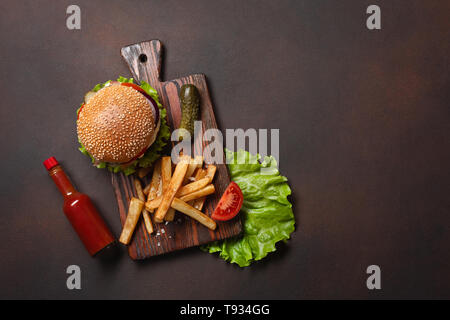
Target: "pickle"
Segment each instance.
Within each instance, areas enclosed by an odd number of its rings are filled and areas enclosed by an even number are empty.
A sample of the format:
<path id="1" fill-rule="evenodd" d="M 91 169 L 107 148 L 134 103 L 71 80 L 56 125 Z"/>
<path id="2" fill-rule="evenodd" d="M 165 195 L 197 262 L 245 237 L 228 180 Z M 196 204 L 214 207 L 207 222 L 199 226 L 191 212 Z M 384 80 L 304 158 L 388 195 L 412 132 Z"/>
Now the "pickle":
<path id="1" fill-rule="evenodd" d="M 199 119 L 200 111 L 200 97 L 199 93 L 197 89 L 194 85 L 190 84 L 186 84 L 181 87 L 179 94 L 180 104 L 181 102 L 182 117 L 179 129 L 186 129 L 190 134 L 192 140 L 194 135 L 194 122 Z M 183 133 L 182 130 L 179 134 L 179 140 L 183 140 Z"/>

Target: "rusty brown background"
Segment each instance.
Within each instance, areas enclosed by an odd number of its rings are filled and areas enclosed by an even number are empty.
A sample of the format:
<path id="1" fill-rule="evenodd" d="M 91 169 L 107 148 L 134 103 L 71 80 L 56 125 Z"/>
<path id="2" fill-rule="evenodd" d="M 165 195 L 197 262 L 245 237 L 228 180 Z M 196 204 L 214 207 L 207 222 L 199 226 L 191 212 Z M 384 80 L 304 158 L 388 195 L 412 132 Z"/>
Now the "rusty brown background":
<path id="1" fill-rule="evenodd" d="M 72 32 L 65 27 L 66 8 L 72 1 L 59 1 L 2 1 L 0 5 L 1 153 L 0 298 L 177 298 L 265 299 L 271 298 L 450 298 L 449 230 L 450 188 L 449 33 L 450 1 L 75 1 L 82 9 L 82 30 Z M 52 154 L 60 160 L 79 189 L 91 196 L 116 234 L 120 233 L 119 217 L 108 174 L 90 166 L 87 158 L 78 152 L 75 128 L 75 111 L 85 92 L 95 84 L 129 73 L 119 53 L 121 46 L 154 38 L 161 39 L 166 48 L 163 74 L 165 79 L 201 72 L 207 76 L 220 128 L 281 128 L 281 173 L 289 178 L 298 228 L 291 240 L 263 261 L 243 270 L 195 248 L 138 263 L 130 261 L 123 247 L 117 259 L 105 262 L 90 258 L 62 213 L 62 199 L 40 163 Z M 374 292 L 366 288 L 366 267 L 372 264 L 380 265 L 382 272 L 382 290 Z M 368 4 L 378 4 L 382 11 L 382 31 L 369 31 L 365 25 Z M 80 265 L 82 272 L 82 290 L 67 291 L 65 269 L 72 264 Z"/>

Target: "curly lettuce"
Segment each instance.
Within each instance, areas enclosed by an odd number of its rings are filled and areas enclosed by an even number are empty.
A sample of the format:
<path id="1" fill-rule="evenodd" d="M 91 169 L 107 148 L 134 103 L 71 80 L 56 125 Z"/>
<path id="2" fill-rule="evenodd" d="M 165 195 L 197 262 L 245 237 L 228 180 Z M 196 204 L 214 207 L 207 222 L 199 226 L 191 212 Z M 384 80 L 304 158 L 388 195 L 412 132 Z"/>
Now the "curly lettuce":
<path id="1" fill-rule="evenodd" d="M 287 182 L 287 178 L 280 175 L 277 167 L 276 160 L 272 157 L 265 157 L 261 163 L 260 155 L 252 155 L 248 152 L 243 150 L 236 152 L 225 150 L 227 158 L 228 167 L 232 178 L 240 187 L 245 197 L 241 211 L 243 227 L 243 236 L 226 240 L 213 242 L 201 247 L 203 251 L 214 253 L 218 252 L 223 259 L 231 263 L 235 263 L 242 267 L 249 266 L 252 262 L 263 259 L 271 252 L 276 250 L 275 244 L 280 241 L 286 241 L 294 230 L 295 220 L 291 203 L 286 198 L 291 194 L 291 190 Z"/>
<path id="2" fill-rule="evenodd" d="M 150 146 L 142 157 L 136 160 L 129 165 L 124 167 L 119 164 L 115 164 L 104 162 L 96 163 L 94 158 L 89 153 L 79 140 L 78 141 L 80 145 L 79 150 L 84 154 L 90 157 L 92 163 L 98 168 L 106 168 L 112 172 L 123 172 L 127 175 L 134 173 L 138 167 L 149 167 L 160 157 L 163 150 L 170 138 L 170 130 L 166 120 L 166 109 L 161 105 L 157 91 L 153 88 L 145 81 L 141 81 L 139 86 L 150 96 L 151 96 L 156 103 L 159 109 L 161 122 L 159 131 L 154 143 Z M 120 76 L 116 81 L 123 83 L 134 83 L 134 78 L 127 78 Z M 97 92 L 98 91 L 110 83 L 112 81 L 108 81 L 104 83 L 97 84 L 91 91 Z M 76 111 L 78 116 L 80 108 Z"/>

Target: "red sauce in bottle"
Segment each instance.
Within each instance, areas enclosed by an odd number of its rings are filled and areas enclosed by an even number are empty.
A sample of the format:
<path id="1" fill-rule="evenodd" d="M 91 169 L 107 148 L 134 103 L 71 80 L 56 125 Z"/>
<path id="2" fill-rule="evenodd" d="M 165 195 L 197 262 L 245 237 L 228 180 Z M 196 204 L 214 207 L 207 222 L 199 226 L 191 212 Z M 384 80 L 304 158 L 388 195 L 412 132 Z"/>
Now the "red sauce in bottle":
<path id="1" fill-rule="evenodd" d="M 75 189 L 67 176 L 55 158 L 52 157 L 44 161 L 44 165 L 64 198 L 63 211 L 87 249 L 92 256 L 115 241 L 114 237 L 88 196 L 79 192 Z"/>

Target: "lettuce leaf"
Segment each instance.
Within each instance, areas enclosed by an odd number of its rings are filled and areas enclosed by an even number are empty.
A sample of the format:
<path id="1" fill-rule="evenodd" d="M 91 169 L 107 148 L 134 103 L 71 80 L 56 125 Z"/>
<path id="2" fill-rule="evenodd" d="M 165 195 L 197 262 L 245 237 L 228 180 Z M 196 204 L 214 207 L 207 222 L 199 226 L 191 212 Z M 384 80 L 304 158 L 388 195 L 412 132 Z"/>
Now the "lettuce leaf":
<path id="1" fill-rule="evenodd" d="M 134 173 L 138 167 L 149 167 L 160 157 L 163 150 L 170 138 L 170 129 L 166 120 L 166 109 L 161 105 L 157 91 L 144 81 L 141 81 L 140 87 L 145 90 L 147 94 L 153 98 L 159 108 L 161 121 L 160 125 L 160 129 L 154 142 L 141 158 L 136 160 L 127 167 L 120 166 L 122 165 L 103 162 L 95 164 L 95 159 L 92 157 L 79 140 L 78 141 L 80 145 L 79 150 L 84 154 L 90 157 L 93 164 L 98 168 L 107 168 L 109 171 L 117 173 L 122 171 L 127 175 Z M 116 80 L 122 83 L 134 83 L 134 78 L 126 78 L 121 76 Z M 108 81 L 104 83 L 97 84 L 91 91 L 97 92 L 112 81 Z M 81 107 L 77 111 L 77 116 Z"/>
<path id="2" fill-rule="evenodd" d="M 232 263 L 236 263 L 241 267 L 249 266 L 254 261 L 261 260 L 276 249 L 275 244 L 280 241 L 286 241 L 294 230 L 295 220 L 291 204 L 286 197 L 291 194 L 291 190 L 287 183 L 287 179 L 279 174 L 274 157 L 266 157 L 261 163 L 259 155 L 252 155 L 248 152 L 243 150 L 236 152 L 225 150 L 231 178 L 240 186 L 244 196 L 244 202 L 240 213 L 243 224 L 243 236 L 222 241 L 217 241 L 200 247 L 204 251 L 212 253 L 219 252 L 221 258 Z M 261 174 L 261 168 L 265 168 L 265 173 Z"/>

